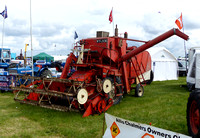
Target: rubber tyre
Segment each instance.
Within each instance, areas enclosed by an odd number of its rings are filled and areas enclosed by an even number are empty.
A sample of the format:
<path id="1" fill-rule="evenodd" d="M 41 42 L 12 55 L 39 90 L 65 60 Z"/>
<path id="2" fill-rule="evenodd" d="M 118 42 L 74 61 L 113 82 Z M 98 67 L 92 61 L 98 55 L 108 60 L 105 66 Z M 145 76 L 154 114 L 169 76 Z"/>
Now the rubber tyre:
<path id="1" fill-rule="evenodd" d="M 151 82 L 152 82 L 154 78 L 154 74 L 152 70 L 151 69 L 150 76 L 150 80 L 148 80 L 147 79 L 146 84 L 151 84 Z"/>
<path id="2" fill-rule="evenodd" d="M 139 83 L 138 85 L 137 83 L 135 91 L 135 96 L 138 97 L 142 97 L 144 93 L 144 90 L 143 85 L 142 87 Z"/>
<path id="3" fill-rule="evenodd" d="M 187 121 L 188 131 L 190 135 L 194 138 L 199 138 L 200 136 L 200 92 L 195 92 L 195 91 L 191 93 L 190 94 L 190 95 L 188 99 L 187 108 Z"/>
<path id="4" fill-rule="evenodd" d="M 52 76 L 51 71 L 47 70 L 45 70 L 41 73 L 41 77 L 44 78 L 51 78 Z"/>
<path id="5" fill-rule="evenodd" d="M 59 72 L 63 72 L 62 71 L 61 67 L 62 69 L 61 63 L 57 62 L 53 62 L 52 64 L 51 62 L 51 67 L 53 68 L 57 68 L 55 69 Z"/>
<path id="6" fill-rule="evenodd" d="M 113 99 L 113 103 L 114 105 L 120 103 L 120 102 L 123 97 L 123 95 L 116 97 Z M 117 90 L 117 94 L 122 94 L 123 92 L 122 91 L 122 87 L 120 86 L 116 86 Z M 116 81 L 118 84 L 122 84 L 121 81 L 120 77 L 116 77 Z"/>
<path id="7" fill-rule="evenodd" d="M 114 105 L 120 103 L 121 100 L 123 96 L 121 95 L 122 96 L 117 96 L 116 98 L 116 95 L 113 99 L 112 97 L 113 103 Z M 117 89 L 117 94 L 121 94 L 122 92 L 122 88 L 123 87 L 119 86 L 114 87 Z M 121 84 L 121 80 L 120 77 L 116 77 L 116 83 Z M 106 79 L 108 79 L 113 83 L 114 83 L 113 76 L 112 78 L 110 77 L 106 77 Z M 109 97 L 111 97 L 110 94 L 112 92 L 110 92 L 108 93 Z"/>

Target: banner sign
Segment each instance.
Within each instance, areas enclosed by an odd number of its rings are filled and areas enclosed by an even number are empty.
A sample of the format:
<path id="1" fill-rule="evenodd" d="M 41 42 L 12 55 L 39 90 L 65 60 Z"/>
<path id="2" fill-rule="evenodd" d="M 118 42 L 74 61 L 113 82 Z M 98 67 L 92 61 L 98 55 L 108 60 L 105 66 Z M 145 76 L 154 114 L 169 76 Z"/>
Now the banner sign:
<path id="1" fill-rule="evenodd" d="M 135 122 L 127 120 L 117 117 L 113 116 L 109 114 L 105 113 L 105 117 L 107 126 L 107 128 L 104 134 L 103 138 L 124 138 L 192 138 L 190 137 L 185 135 L 170 131 L 162 129 L 148 125 Z"/>

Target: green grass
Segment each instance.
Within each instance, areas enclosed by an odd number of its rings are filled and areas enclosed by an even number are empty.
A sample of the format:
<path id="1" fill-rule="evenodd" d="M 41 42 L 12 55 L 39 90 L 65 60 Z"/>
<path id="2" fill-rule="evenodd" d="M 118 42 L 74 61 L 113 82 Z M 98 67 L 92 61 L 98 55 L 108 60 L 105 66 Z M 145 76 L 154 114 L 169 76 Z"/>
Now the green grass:
<path id="1" fill-rule="evenodd" d="M 85 137 L 90 138 L 97 137 L 101 137 L 102 133 L 104 114 L 91 116 L 84 118 L 83 119 L 81 113 L 71 112 L 61 112 L 34 106 L 23 104 L 18 103 L 13 100 L 14 96 L 12 93 L 8 92 L 6 93 L 0 93 L 0 137 Z M 151 122 L 153 126 L 158 127 L 169 130 L 188 135 L 186 121 L 186 108 L 187 100 L 189 93 L 186 87 L 186 77 L 180 77 L 178 81 L 172 81 L 154 82 L 150 85 L 145 86 L 145 92 L 143 97 L 138 98 L 134 97 L 134 92 L 132 91 L 130 95 L 125 95 L 120 104 L 111 107 L 107 112 L 107 113 L 126 119 L 137 122 L 148 124 Z"/>

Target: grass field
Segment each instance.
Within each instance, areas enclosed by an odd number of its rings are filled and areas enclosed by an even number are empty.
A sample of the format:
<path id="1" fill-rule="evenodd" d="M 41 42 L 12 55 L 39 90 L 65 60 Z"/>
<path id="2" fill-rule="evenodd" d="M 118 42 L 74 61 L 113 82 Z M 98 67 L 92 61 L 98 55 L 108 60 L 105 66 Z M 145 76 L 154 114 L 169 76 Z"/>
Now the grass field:
<path id="1" fill-rule="evenodd" d="M 83 119 L 81 113 L 71 112 L 61 112 L 34 106 L 16 103 L 13 99 L 14 95 L 8 91 L 7 93 L 0 93 L 0 137 L 86 137 L 88 138 L 101 137 L 102 133 L 104 114 L 91 116 L 84 118 Z M 169 130 L 188 135 L 186 121 L 186 110 L 187 100 L 189 93 L 186 87 L 186 77 L 181 77 L 176 81 L 172 81 L 154 82 L 150 85 L 145 87 L 145 92 L 143 97 L 138 98 L 134 97 L 134 92 L 132 91 L 130 95 L 125 95 L 120 104 L 111 107 L 107 112 L 112 115 L 116 116 L 133 121 L 142 123 L 147 124 L 152 123 L 152 126 L 158 127 Z"/>

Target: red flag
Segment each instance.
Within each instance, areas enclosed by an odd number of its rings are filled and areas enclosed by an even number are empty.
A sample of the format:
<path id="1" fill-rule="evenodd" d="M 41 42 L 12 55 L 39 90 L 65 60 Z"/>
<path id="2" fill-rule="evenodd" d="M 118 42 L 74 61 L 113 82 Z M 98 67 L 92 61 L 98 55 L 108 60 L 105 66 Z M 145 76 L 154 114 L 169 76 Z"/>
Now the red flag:
<path id="1" fill-rule="evenodd" d="M 112 12 L 113 8 L 110 13 L 109 18 L 110 24 L 113 20 Z"/>
<path id="2" fill-rule="evenodd" d="M 181 12 L 181 15 L 175 22 L 179 29 L 181 30 L 183 27 L 182 14 Z"/>

